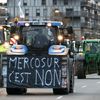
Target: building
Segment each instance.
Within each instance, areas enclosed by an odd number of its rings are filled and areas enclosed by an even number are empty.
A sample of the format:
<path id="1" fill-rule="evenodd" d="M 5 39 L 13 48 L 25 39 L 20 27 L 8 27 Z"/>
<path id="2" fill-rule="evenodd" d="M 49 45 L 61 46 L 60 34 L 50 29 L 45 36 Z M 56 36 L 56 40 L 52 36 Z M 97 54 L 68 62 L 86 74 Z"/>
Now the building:
<path id="1" fill-rule="evenodd" d="M 93 9 L 98 10 L 96 6 L 94 7 L 92 4 L 94 2 L 91 2 L 91 3 L 91 7 L 88 9 L 85 7 L 84 6 L 87 6 L 86 3 L 88 3 L 89 0 L 11 0 L 7 0 L 7 2 L 8 12 L 10 13 L 10 17 L 13 18 L 18 17 L 20 21 L 21 20 L 62 20 L 66 26 L 70 26 L 69 25 L 73 26 L 75 33 L 76 38 L 75 36 L 75 38 L 80 40 L 81 36 L 86 36 L 85 34 L 89 33 L 89 35 L 91 31 L 91 33 L 96 32 L 92 29 L 95 29 L 91 26 L 93 25 L 90 26 L 92 27 L 91 30 L 88 28 L 83 26 L 89 26 L 87 25 L 92 24 L 95 26 L 96 23 L 98 19 L 100 19 L 100 18 L 97 19 L 93 19 L 89 16 L 88 15 L 88 20 L 89 20 L 87 24 L 84 22 L 87 22 L 87 17 L 86 19 L 83 13 L 93 12 L 89 9 L 95 10 Z M 98 13 L 94 13 L 93 17 L 94 16 L 96 15 L 94 14 L 98 14 Z M 91 0 L 89 1 L 92 1 L 94 0 Z M 84 1 L 85 3 L 85 5 L 84 5 Z M 99 25 L 100 23 L 100 22 L 98 23 Z M 96 5 L 95 3 L 94 5 Z"/>
<path id="2" fill-rule="evenodd" d="M 100 38 L 99 33 L 100 35 L 100 6 L 97 1 L 91 0 L 85 0 L 81 2 L 81 32 L 83 36 L 84 34 L 85 38 Z"/>
<path id="3" fill-rule="evenodd" d="M 8 15 L 7 11 L 6 4 L 4 4 L 0 3 L 0 24 L 5 24 L 5 20 L 9 19 L 8 18 Z"/>

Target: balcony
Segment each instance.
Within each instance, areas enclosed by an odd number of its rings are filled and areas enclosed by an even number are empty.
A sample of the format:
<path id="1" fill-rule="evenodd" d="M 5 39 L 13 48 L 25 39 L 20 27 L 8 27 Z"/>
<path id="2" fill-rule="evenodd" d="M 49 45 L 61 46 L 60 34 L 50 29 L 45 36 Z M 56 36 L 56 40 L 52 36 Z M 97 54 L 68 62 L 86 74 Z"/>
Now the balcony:
<path id="1" fill-rule="evenodd" d="M 68 11 L 65 13 L 65 17 L 80 17 L 81 15 L 80 11 Z"/>
<path id="2" fill-rule="evenodd" d="M 82 1 L 81 3 L 81 7 L 87 7 L 91 8 L 92 7 L 92 3 L 86 2 L 87 1 Z"/>
<path id="3" fill-rule="evenodd" d="M 93 24 L 85 22 L 82 22 L 81 24 L 81 28 L 87 28 L 91 29 L 95 26 Z"/>
<path id="4" fill-rule="evenodd" d="M 95 20 L 97 20 L 99 18 L 98 14 L 93 14 L 89 12 L 89 13 L 85 11 L 81 11 L 81 15 L 82 17 L 91 18 Z"/>
<path id="5" fill-rule="evenodd" d="M 81 11 L 81 16 L 84 17 L 95 19 L 93 18 L 98 17 L 96 15 L 86 11 Z"/>
<path id="6" fill-rule="evenodd" d="M 91 2 L 82 1 L 81 3 L 81 7 L 85 7 L 93 9 L 96 9 L 97 8 L 96 4 L 90 3 Z"/>
<path id="7" fill-rule="evenodd" d="M 81 11 L 81 16 L 85 17 L 89 17 L 89 15 L 87 11 Z"/>

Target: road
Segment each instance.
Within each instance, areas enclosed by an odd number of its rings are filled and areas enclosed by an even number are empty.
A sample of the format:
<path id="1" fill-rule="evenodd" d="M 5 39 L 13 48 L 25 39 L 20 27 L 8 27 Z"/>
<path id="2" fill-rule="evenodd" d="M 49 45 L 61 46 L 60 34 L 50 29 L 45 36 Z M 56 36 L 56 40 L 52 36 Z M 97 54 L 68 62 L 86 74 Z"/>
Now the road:
<path id="1" fill-rule="evenodd" d="M 0 100 L 100 100 L 100 76 L 98 76 L 95 74 L 91 75 L 87 75 L 87 79 L 77 79 L 75 76 L 75 87 L 74 92 L 73 94 L 65 95 L 53 95 L 52 90 L 50 89 L 28 89 L 28 93 L 25 95 L 16 95 L 12 96 L 10 95 L 8 96 L 5 91 L 5 89 L 1 88 L 0 91 Z"/>

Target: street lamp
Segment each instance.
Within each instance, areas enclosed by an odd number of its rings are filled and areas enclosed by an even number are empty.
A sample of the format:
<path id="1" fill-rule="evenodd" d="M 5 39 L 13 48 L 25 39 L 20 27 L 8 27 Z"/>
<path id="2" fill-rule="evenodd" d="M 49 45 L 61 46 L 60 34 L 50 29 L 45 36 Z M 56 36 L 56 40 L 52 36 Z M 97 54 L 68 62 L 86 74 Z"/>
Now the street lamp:
<path id="1" fill-rule="evenodd" d="M 62 21 L 64 17 L 62 12 L 57 8 L 54 10 L 54 15 L 56 20 L 58 21 Z"/>
<path id="2" fill-rule="evenodd" d="M 59 14 L 60 10 L 59 12 L 59 9 L 55 9 L 55 13 L 58 14 Z"/>
<path id="3" fill-rule="evenodd" d="M 53 8 L 51 15 L 52 13 L 51 18 L 51 19 L 55 20 L 59 20 L 60 14 L 60 12 L 58 8 L 54 9 Z"/>

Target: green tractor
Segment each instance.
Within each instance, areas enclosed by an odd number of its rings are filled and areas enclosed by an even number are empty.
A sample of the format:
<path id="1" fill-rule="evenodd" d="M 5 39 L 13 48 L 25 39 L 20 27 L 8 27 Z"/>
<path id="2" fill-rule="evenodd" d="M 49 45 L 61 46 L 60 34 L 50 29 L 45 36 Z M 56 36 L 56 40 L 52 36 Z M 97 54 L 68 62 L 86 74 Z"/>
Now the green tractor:
<path id="1" fill-rule="evenodd" d="M 77 53 L 75 58 L 76 62 L 76 74 L 79 80 L 80 79 L 85 79 L 87 74 L 98 73 L 96 74 L 100 75 L 100 39 L 85 39 L 87 40 L 82 40 L 82 41 L 79 48 L 78 53 Z"/>

